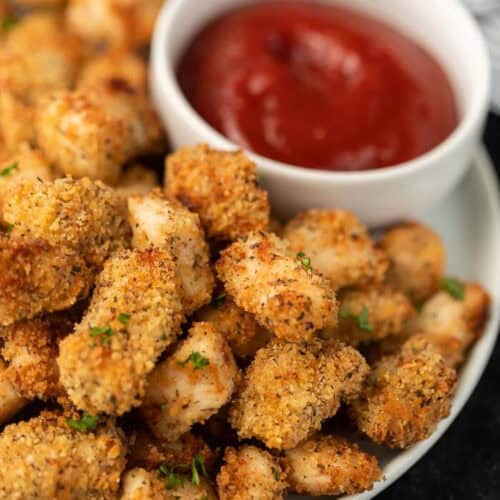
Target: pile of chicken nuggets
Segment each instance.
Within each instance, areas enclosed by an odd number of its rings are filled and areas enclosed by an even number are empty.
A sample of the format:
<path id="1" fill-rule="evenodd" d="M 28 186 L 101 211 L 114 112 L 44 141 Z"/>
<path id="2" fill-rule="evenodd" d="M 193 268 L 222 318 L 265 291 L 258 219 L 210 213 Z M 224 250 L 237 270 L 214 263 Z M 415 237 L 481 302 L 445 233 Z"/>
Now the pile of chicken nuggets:
<path id="1" fill-rule="evenodd" d="M 274 500 L 293 492 L 309 495 L 344 495 L 370 490 L 383 477 L 377 458 L 362 448 L 368 440 L 382 447 L 404 449 L 431 435 L 439 421 L 449 415 L 461 363 L 485 327 L 490 298 L 481 285 L 446 276 L 446 250 L 438 234 L 415 220 L 390 227 L 376 242 L 355 215 L 342 209 L 310 209 L 285 222 L 273 219 L 266 192 L 259 185 L 255 165 L 241 152 L 219 152 L 204 144 L 185 148 L 166 156 L 163 186 L 149 162 L 167 153 L 164 133 L 147 95 L 145 50 L 162 0 L 0 0 L 0 497 L 11 499 L 63 499 Z"/>

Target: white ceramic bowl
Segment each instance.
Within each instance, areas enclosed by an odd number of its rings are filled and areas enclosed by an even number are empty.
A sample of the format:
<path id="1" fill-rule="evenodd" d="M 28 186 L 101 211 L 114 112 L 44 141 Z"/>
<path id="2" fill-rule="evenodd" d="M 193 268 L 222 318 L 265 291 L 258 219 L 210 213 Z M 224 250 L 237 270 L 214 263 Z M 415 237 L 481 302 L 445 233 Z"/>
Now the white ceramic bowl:
<path id="1" fill-rule="evenodd" d="M 396 166 L 370 171 L 346 173 L 306 169 L 274 161 L 255 154 L 249 154 L 258 165 L 264 187 L 268 190 L 273 209 L 278 216 L 290 216 L 301 210 L 313 207 L 340 207 L 352 210 L 369 226 L 378 226 L 405 218 L 417 217 L 442 199 L 458 182 L 465 172 L 478 145 L 487 111 L 490 88 L 490 67 L 486 45 L 473 19 L 458 0 L 322 0 L 323 3 L 342 4 L 380 19 L 404 33 L 427 49 L 435 56 L 447 73 L 455 93 L 461 117 L 458 127 L 444 142 L 428 153 L 416 159 Z M 204 141 L 219 149 L 235 149 L 235 145 L 215 130 L 196 113 L 184 96 L 177 82 L 175 72 L 177 61 L 191 40 L 206 23 L 228 10 L 256 2 L 252 0 L 171 0 L 165 4 L 158 20 L 153 40 L 150 81 L 152 94 L 157 109 L 168 131 L 173 148 Z"/>

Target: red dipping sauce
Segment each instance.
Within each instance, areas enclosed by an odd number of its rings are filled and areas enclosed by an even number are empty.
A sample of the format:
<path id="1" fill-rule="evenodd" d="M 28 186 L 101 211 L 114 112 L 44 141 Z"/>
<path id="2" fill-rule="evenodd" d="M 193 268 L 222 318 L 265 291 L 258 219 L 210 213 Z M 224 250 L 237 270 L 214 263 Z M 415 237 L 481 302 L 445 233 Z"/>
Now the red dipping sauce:
<path id="1" fill-rule="evenodd" d="M 178 79 L 185 95 L 199 114 L 210 124 L 229 139 L 245 148 L 275 160 L 311 168 L 344 171 L 371 169 L 394 165 L 414 158 L 430 150 L 447 138 L 457 125 L 458 117 L 453 91 L 443 70 L 430 54 L 396 30 L 376 20 L 347 9 L 316 3 L 291 1 L 283 3 L 274 2 L 249 6 L 229 13 L 209 24 L 194 40 L 182 58 L 178 68 Z"/>

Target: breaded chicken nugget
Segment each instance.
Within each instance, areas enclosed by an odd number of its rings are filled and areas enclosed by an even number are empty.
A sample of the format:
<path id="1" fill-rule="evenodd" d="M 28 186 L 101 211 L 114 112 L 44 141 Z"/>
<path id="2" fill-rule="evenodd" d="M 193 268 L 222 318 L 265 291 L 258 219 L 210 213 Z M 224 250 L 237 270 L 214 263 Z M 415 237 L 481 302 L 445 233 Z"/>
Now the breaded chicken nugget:
<path id="1" fill-rule="evenodd" d="M 218 331 L 222 333 L 228 342 L 234 354 L 238 359 L 247 360 L 253 358 L 258 349 L 264 346 L 271 339 L 272 335 L 269 331 L 259 325 L 253 316 L 237 306 L 231 298 L 224 293 L 217 293 L 210 305 L 202 309 L 195 314 L 198 321 L 205 321 L 211 323 Z"/>
<path id="2" fill-rule="evenodd" d="M 337 296 L 339 303 L 339 321 L 337 326 L 330 335 L 351 345 L 356 346 L 362 343 L 367 343 L 380 340 L 386 337 L 401 334 L 409 320 L 415 315 L 415 311 L 410 301 L 404 294 L 395 291 L 386 285 L 373 286 L 375 287 L 357 288 L 347 288 L 340 291 Z"/>
<path id="3" fill-rule="evenodd" d="M 133 47 L 147 45 L 150 40 L 158 13 L 165 0 L 69 0 L 69 4 L 66 12 L 68 25 L 71 30 L 86 41 L 95 45 L 105 44 L 115 47 Z"/>
<path id="4" fill-rule="evenodd" d="M 324 344 L 319 341 L 315 341 L 307 345 L 302 345 L 275 340 L 258 351 L 252 363 L 247 370 L 230 409 L 230 423 L 236 429 L 241 439 L 254 437 L 264 442 L 269 448 L 290 449 L 319 429 L 323 420 L 336 414 L 342 400 L 349 401 L 356 396 L 369 369 L 363 357 L 353 348 L 339 344 Z"/>
<path id="5" fill-rule="evenodd" d="M 101 180 L 109 184 L 116 184 L 120 176 L 123 164 L 137 156 L 161 152 L 163 148 L 163 132 L 157 117 L 145 96 L 139 94 L 125 82 L 121 80 L 109 80 L 96 87 L 73 91 L 66 90 L 52 93 L 40 101 L 35 120 L 36 138 L 39 145 L 51 163 L 65 174 Z"/>
<path id="6" fill-rule="evenodd" d="M 125 466 L 125 447 L 120 433 L 111 422 L 99 422 L 92 419 L 92 424 L 86 432 L 76 430 L 72 427 L 75 423 L 57 414 L 45 411 L 41 415 L 30 420 L 7 426 L 0 436 L 0 497 L 15 500 L 35 499 L 90 498 L 114 499 L 118 491 L 121 473 Z"/>
<path id="7" fill-rule="evenodd" d="M 0 325 L 6 326 L 18 321 L 31 318 L 43 312 L 50 312 L 64 310 L 74 305 L 78 300 L 87 296 L 94 281 L 95 272 L 88 267 L 83 257 L 79 256 L 75 251 L 61 245 L 52 245 L 42 239 L 27 237 L 14 237 L 4 233 L 0 238 Z"/>
<path id="8" fill-rule="evenodd" d="M 115 254 L 107 261 L 102 272 L 99 276 L 89 309 L 80 324 L 76 326 L 75 332 L 60 343 L 60 354 L 58 360 L 62 384 L 76 406 L 93 414 L 101 412 L 121 415 L 140 403 L 145 393 L 146 378 L 162 351 L 177 338 L 183 318 L 179 287 L 174 264 L 169 254 L 159 249 L 122 251 Z"/>
<path id="9" fill-rule="evenodd" d="M 7 193 L 3 208 L 3 216 L 6 222 L 13 225 L 11 232 L 13 238 L 23 235 L 43 239 L 53 245 L 66 247 L 77 252 L 92 266 L 100 269 L 108 256 L 113 252 L 128 245 L 130 237 L 130 228 L 127 222 L 127 211 L 126 202 L 112 189 L 99 182 L 94 182 L 87 178 L 76 180 L 65 178 L 49 182 L 39 180 L 27 181 L 15 186 Z"/>
<path id="10" fill-rule="evenodd" d="M 467 350 L 481 334 L 488 315 L 490 297 L 481 285 L 474 283 L 464 284 L 464 296 L 463 300 L 456 299 L 445 291 L 438 292 L 428 301 L 424 305 L 420 313 L 407 326 L 406 335 L 422 334 L 436 348 L 450 366 L 455 366 L 463 362 Z"/>
<path id="11" fill-rule="evenodd" d="M 314 496 L 325 495 L 350 495 L 372 489 L 373 483 L 381 479 L 382 475 L 376 458 L 360 450 L 357 444 L 350 442 L 343 437 L 330 435 L 318 435 L 309 439 L 295 448 L 286 452 L 286 461 L 289 468 L 289 480 L 292 491 Z"/>
<path id="12" fill-rule="evenodd" d="M 166 360 L 158 364 L 149 377 L 146 397 L 140 411 L 148 424 L 156 435 L 168 441 L 174 441 L 190 429 L 193 424 L 203 422 L 229 401 L 236 386 L 238 370 L 230 348 L 223 336 L 210 323 L 199 323 L 193 325 L 187 337 Z"/>
<path id="13" fill-rule="evenodd" d="M 226 448 L 224 456 L 225 463 L 222 467 L 217 477 L 218 492 L 220 500 L 279 500 L 285 498 L 287 479 L 285 470 L 281 467 L 280 462 L 269 453 L 254 446 L 244 445 L 237 450 L 230 447 Z"/>
<path id="14" fill-rule="evenodd" d="M 166 158 L 166 191 L 190 209 L 198 213 L 209 237 L 227 240 L 233 240 L 252 231 L 264 230 L 268 227 L 270 209 L 266 192 L 257 186 L 256 165 L 241 152 L 224 152 L 211 149 L 205 143 L 194 147 L 184 147 Z"/>
<path id="15" fill-rule="evenodd" d="M 131 88 L 140 93 L 147 94 L 147 66 L 145 60 L 138 56 L 135 52 L 124 50 L 111 50 L 94 56 L 87 61 L 81 70 L 77 83 L 77 88 L 81 90 L 97 86 L 107 81 L 114 80 L 124 81 Z"/>
<path id="16" fill-rule="evenodd" d="M 214 283 L 214 279 L 210 266 L 210 256 L 209 249 L 198 215 L 191 212 L 175 200 L 169 201 L 158 189 L 146 196 L 140 197 L 132 197 L 128 199 L 129 220 L 133 233 L 133 247 L 141 249 L 152 247 L 158 247 L 169 251 L 175 260 L 176 268 L 182 287 L 182 296 L 186 315 L 189 315 L 210 301 Z"/>
<path id="17" fill-rule="evenodd" d="M 397 289 L 407 294 L 414 303 L 420 304 L 430 297 L 437 290 L 444 275 L 446 260 L 446 251 L 440 237 L 428 227 L 415 221 L 393 227 L 386 233 L 380 242 L 380 246 L 389 257 L 391 264 L 387 274 L 387 281 Z"/>
<path id="18" fill-rule="evenodd" d="M 144 196 L 150 193 L 155 188 L 159 187 L 158 179 L 156 173 L 151 169 L 139 164 L 134 164 L 123 173 L 120 178 L 116 187 L 117 192 L 123 197 L 128 198 L 132 196 Z"/>
<path id="19" fill-rule="evenodd" d="M 371 239 L 365 226 L 350 212 L 343 210 L 314 209 L 301 213 L 288 222 L 284 229 L 283 238 L 289 241 L 290 246 L 293 252 L 303 252 L 310 258 L 312 267 L 331 281 L 332 285 L 336 289 L 348 286 L 373 284 L 381 282 L 388 265 L 387 259 L 380 250 L 376 249 L 374 243 Z"/>
<path id="20" fill-rule="evenodd" d="M 10 381 L 6 376 L 6 371 L 7 367 L 3 360 L 0 359 L 0 425 L 4 424 L 10 420 L 27 404 L 27 400 L 20 396 Z"/>
<path id="21" fill-rule="evenodd" d="M 360 396 L 351 406 L 350 413 L 359 429 L 375 442 L 394 448 L 405 448 L 428 437 L 434 430 L 438 422 L 449 414 L 451 403 L 457 380 L 457 375 L 454 369 L 448 367 L 444 360 L 424 337 L 414 336 L 404 343 L 399 353 L 382 358 L 367 378 L 365 386 Z"/>
<path id="22" fill-rule="evenodd" d="M 271 233 L 258 232 L 250 234 L 238 240 L 222 252 L 216 264 L 216 270 L 219 278 L 238 306 L 250 313 L 254 314 L 259 323 L 279 337 L 291 341 L 301 341 L 311 339 L 316 331 L 336 322 L 336 306 L 335 295 L 329 283 L 311 270 L 309 258 L 301 255 L 296 258 L 291 256 L 287 243 Z"/>

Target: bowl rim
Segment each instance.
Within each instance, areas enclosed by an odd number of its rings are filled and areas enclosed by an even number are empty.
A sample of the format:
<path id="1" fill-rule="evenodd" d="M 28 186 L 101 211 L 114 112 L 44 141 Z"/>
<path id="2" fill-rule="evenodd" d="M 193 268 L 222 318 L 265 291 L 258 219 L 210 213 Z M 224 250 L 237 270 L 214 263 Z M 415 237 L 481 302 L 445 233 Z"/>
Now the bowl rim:
<path id="1" fill-rule="evenodd" d="M 275 174 L 301 180 L 324 182 L 334 181 L 353 183 L 363 183 L 368 180 L 377 181 L 392 179 L 409 174 L 428 170 L 447 157 L 449 151 L 474 134 L 478 127 L 482 126 L 487 113 L 491 88 L 491 64 L 486 43 L 472 15 L 459 0 L 446 0 L 449 8 L 454 9 L 478 48 L 476 60 L 477 68 L 474 77 L 478 82 L 470 103 L 460 118 L 459 123 L 446 139 L 429 151 L 411 160 L 398 164 L 375 169 L 346 172 L 312 168 L 277 161 L 249 150 L 245 150 L 256 163 L 261 172 L 271 171 Z M 156 23 L 151 50 L 151 60 L 150 83 L 154 99 L 169 99 L 171 104 L 187 123 L 210 145 L 227 150 L 236 150 L 245 149 L 231 141 L 215 129 L 198 114 L 186 97 L 179 86 L 175 71 L 175 63 L 169 55 L 169 50 L 173 31 L 171 27 L 176 23 L 184 2 L 195 0 L 171 0 L 162 7 Z M 452 77 L 448 75 L 449 80 L 453 81 Z M 233 0 L 227 0 L 228 4 Z"/>

